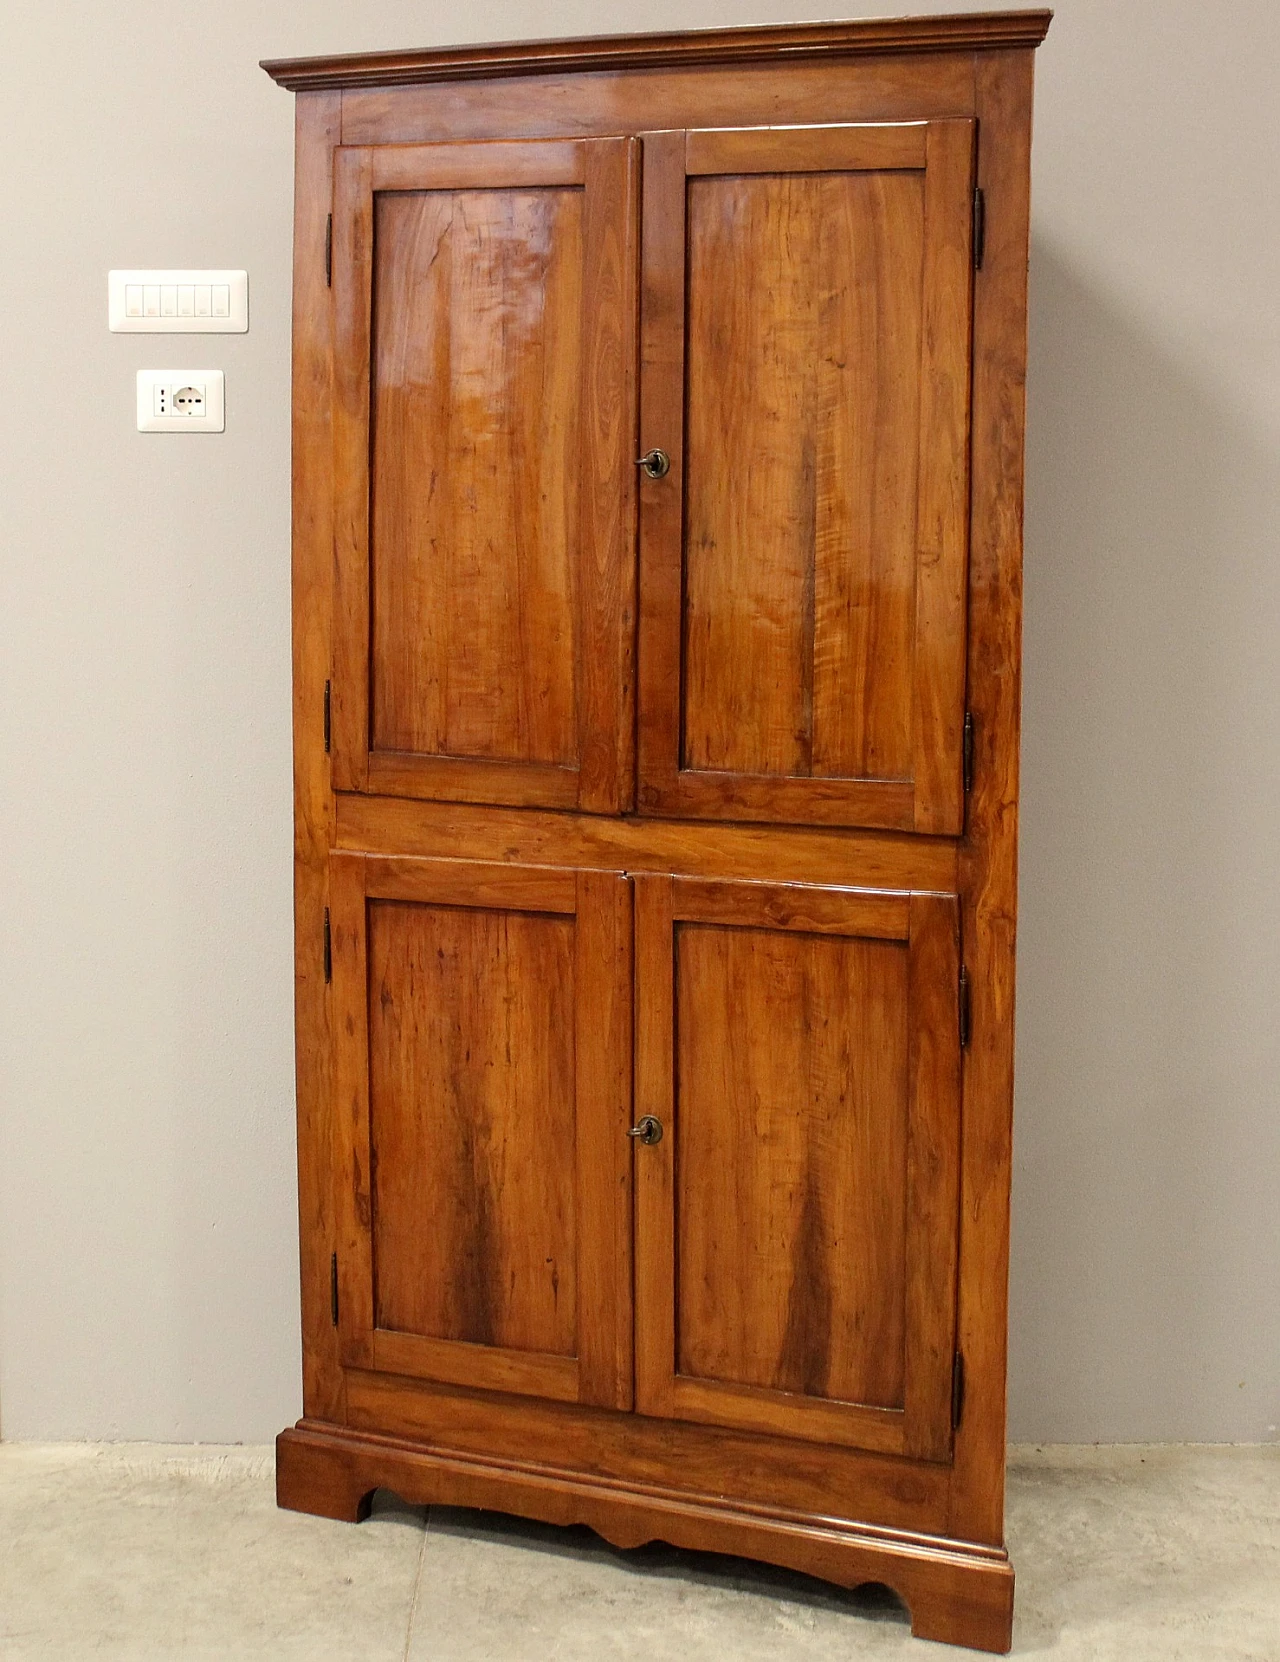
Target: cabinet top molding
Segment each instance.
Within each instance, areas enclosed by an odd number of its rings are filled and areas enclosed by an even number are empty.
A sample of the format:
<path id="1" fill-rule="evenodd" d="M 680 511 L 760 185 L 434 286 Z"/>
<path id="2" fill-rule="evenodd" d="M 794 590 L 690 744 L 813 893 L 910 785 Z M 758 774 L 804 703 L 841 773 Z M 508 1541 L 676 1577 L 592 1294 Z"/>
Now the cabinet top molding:
<path id="1" fill-rule="evenodd" d="M 745 63 L 769 59 L 804 59 L 865 54 L 1036 47 L 1045 37 L 1053 14 L 1050 10 L 1028 10 L 626 35 L 616 35 L 261 61 L 261 67 L 279 84 L 293 91 L 386 86 L 472 78 Z"/>

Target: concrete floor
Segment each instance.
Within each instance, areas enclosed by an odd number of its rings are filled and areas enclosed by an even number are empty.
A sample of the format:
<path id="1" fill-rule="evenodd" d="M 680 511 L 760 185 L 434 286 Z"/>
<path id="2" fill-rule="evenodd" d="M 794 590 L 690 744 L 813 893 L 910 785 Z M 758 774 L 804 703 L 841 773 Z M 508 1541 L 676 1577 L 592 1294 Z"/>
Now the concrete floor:
<path id="1" fill-rule="evenodd" d="M 355 1528 L 275 1510 L 270 1450 L 154 1446 L 0 1445 L 0 1657 L 5 1662 L 271 1659 L 277 1662 L 629 1662 L 849 1662 L 855 1658 L 940 1658 L 968 1654 L 910 1639 L 905 1612 L 882 1591 L 846 1594 L 787 1572 L 655 1546 L 620 1554 L 584 1531 L 560 1531 L 496 1516 L 434 1508 L 427 1517 L 381 1494 L 372 1520 Z M 1015 1654 L 1095 1662 L 1280 1662 L 1280 1448 L 1019 1449 L 1010 1461 L 1008 1536 L 1019 1577 Z"/>

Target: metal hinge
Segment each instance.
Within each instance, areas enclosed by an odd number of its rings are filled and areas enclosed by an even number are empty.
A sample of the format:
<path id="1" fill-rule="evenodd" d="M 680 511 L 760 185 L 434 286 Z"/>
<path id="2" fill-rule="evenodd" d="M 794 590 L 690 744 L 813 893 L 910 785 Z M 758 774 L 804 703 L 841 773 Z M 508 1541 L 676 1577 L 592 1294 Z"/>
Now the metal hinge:
<path id="1" fill-rule="evenodd" d="M 332 230 L 333 225 L 332 214 L 327 215 L 325 239 L 325 260 L 326 286 L 332 286 Z"/>
<path id="2" fill-rule="evenodd" d="M 980 186 L 974 190 L 973 205 L 973 232 L 972 237 L 974 266 L 977 271 L 982 269 L 985 247 L 986 216 L 984 191 Z"/>
<path id="3" fill-rule="evenodd" d="M 953 1358 L 951 1397 L 951 1417 L 953 1430 L 958 1429 L 960 1424 L 964 1405 L 965 1387 L 965 1376 L 964 1359 L 961 1352 L 955 1351 Z"/>
<path id="4" fill-rule="evenodd" d="M 974 739 L 974 725 L 972 713 L 966 710 L 963 723 L 962 744 L 962 778 L 963 790 L 966 795 L 971 792 L 973 783 Z M 326 750 L 328 746 L 327 702 L 326 704 Z"/>
<path id="5" fill-rule="evenodd" d="M 335 1251 L 331 1257 L 331 1273 L 330 1282 L 331 1304 L 331 1315 L 332 1325 L 336 1328 L 339 1322 L 339 1291 L 337 1255 Z"/>
<path id="6" fill-rule="evenodd" d="M 331 742 L 331 682 L 327 679 L 324 685 L 323 712 L 323 734 L 324 750 L 326 754 L 330 752 Z"/>
<path id="7" fill-rule="evenodd" d="M 958 996 L 958 1010 L 959 1042 L 962 1049 L 967 1048 L 970 1038 L 970 998 L 969 981 L 966 968 L 962 965 L 959 973 Z"/>
<path id="8" fill-rule="evenodd" d="M 332 982 L 332 948 L 330 918 L 329 908 L 324 908 L 323 943 L 324 978 L 326 983 Z"/>

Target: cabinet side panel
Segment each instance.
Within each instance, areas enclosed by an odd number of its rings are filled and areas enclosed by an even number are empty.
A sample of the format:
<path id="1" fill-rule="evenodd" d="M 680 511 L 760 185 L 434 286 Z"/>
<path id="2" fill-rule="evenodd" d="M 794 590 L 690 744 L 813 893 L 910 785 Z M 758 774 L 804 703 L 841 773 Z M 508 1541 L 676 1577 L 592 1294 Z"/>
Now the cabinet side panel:
<path id="1" fill-rule="evenodd" d="M 332 499 L 330 480 L 331 318 L 324 257 L 327 216 L 330 210 L 332 151 L 340 136 L 341 95 L 335 91 L 300 94 L 296 102 L 295 209 L 293 284 L 293 515 L 292 519 L 296 1073 L 304 1404 L 307 1415 L 339 1421 L 344 1415 L 344 1391 L 330 1304 L 330 1255 L 332 1248 L 330 1050 L 323 936 L 328 850 L 333 839 L 333 801 L 324 746 L 325 683 L 330 674 Z"/>
<path id="2" fill-rule="evenodd" d="M 956 1441 L 950 1533 L 997 1545 L 1003 1533 L 1011 1109 L 1012 1105 L 1022 562 L 1023 461 L 1030 136 L 1033 60 L 1030 52 L 978 54 L 979 184 L 986 196 L 985 260 L 975 282 L 968 686 L 975 727 L 975 749 L 967 833 L 960 852 L 964 952 L 972 998 L 971 1037 L 964 1068 L 959 1306 L 959 1343 L 967 1366 L 964 1410 Z"/>

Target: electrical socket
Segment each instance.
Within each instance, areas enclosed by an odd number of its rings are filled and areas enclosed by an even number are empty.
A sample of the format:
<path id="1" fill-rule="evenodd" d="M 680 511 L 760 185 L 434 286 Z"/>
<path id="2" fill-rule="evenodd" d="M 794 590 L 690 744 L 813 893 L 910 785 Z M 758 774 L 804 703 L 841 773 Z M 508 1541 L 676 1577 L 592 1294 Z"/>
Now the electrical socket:
<path id="1" fill-rule="evenodd" d="M 140 432 L 221 432 L 225 430 L 223 372 L 219 370 L 139 370 L 137 374 L 137 427 Z"/>

